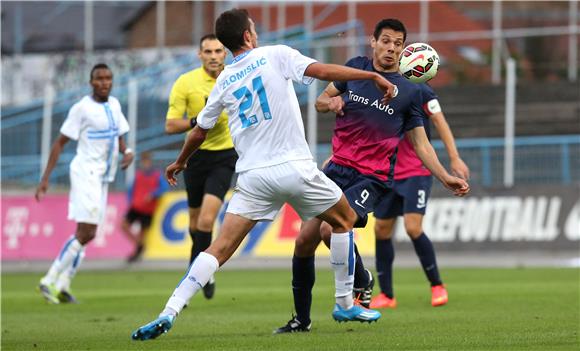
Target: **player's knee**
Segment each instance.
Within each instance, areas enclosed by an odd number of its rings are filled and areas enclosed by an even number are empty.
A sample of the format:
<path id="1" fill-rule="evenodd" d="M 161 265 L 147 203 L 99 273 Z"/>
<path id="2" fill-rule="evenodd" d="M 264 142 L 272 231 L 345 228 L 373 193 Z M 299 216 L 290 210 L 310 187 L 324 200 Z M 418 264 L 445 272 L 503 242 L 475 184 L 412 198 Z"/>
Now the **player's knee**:
<path id="1" fill-rule="evenodd" d="M 306 233 L 301 233 L 295 240 L 295 255 L 302 257 L 309 257 L 314 255 L 317 247 L 320 241 L 319 236 L 315 235 L 309 235 Z"/>
<path id="2" fill-rule="evenodd" d="M 208 232 L 211 232 L 213 228 L 215 217 L 211 215 L 204 214 L 204 215 L 199 216 L 196 227 L 197 227 L 197 230 Z"/>
<path id="3" fill-rule="evenodd" d="M 78 240 L 80 244 L 85 245 L 92 241 L 96 236 L 96 227 L 95 229 L 89 228 L 82 228 L 77 231 L 76 235 L 76 239 Z"/>
<path id="4" fill-rule="evenodd" d="M 190 232 L 196 231 L 197 229 L 198 217 L 198 213 L 192 214 L 190 211 L 189 216 L 189 228 Z"/>
<path id="5" fill-rule="evenodd" d="M 353 229 L 358 217 L 356 213 L 352 208 L 348 207 L 348 209 L 337 219 L 336 223 L 332 227 L 332 231 L 338 233 L 345 232 L 349 231 Z"/>
<path id="6" fill-rule="evenodd" d="M 205 252 L 215 257 L 218 261 L 220 266 L 224 264 L 233 254 L 235 250 L 235 246 L 227 241 L 222 240 L 218 241 L 214 241 L 210 246 Z"/>
<path id="7" fill-rule="evenodd" d="M 324 223 L 321 225 L 320 232 L 322 241 L 324 242 L 327 247 L 330 247 L 330 242 L 332 231 L 332 230 L 331 226 L 326 223 Z"/>
<path id="8" fill-rule="evenodd" d="M 190 216 L 189 219 L 189 231 L 192 232 L 193 232 L 197 230 L 197 216 L 193 217 L 194 216 Z"/>
<path id="9" fill-rule="evenodd" d="M 378 219 L 375 223 L 374 232 L 375 230 L 375 235 L 378 240 L 386 240 L 391 238 L 393 233 L 393 225 L 385 221 L 379 220 Z"/>
<path id="10" fill-rule="evenodd" d="M 422 227 L 420 223 L 405 223 L 405 229 L 408 235 L 411 239 L 415 239 L 419 237 L 423 232 L 423 231 Z"/>

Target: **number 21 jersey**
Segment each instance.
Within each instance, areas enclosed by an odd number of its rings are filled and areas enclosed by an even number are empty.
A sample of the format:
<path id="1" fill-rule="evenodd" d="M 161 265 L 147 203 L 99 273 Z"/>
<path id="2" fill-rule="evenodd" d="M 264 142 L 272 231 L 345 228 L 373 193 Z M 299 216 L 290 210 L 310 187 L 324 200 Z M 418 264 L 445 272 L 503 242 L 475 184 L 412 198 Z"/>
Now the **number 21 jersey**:
<path id="1" fill-rule="evenodd" d="M 298 101 L 292 81 L 309 85 L 314 79 L 303 75 L 308 66 L 316 61 L 287 46 L 277 45 L 257 48 L 237 56 L 231 64 L 227 66 L 219 76 L 206 105 L 197 118 L 198 125 L 204 129 L 211 129 L 215 124 L 222 110 L 225 109 L 229 117 L 228 123 L 234 145 L 239 157 L 236 167 L 236 173 L 252 169 L 270 166 L 294 160 L 302 160 L 313 159 L 304 136 L 304 128 Z"/>

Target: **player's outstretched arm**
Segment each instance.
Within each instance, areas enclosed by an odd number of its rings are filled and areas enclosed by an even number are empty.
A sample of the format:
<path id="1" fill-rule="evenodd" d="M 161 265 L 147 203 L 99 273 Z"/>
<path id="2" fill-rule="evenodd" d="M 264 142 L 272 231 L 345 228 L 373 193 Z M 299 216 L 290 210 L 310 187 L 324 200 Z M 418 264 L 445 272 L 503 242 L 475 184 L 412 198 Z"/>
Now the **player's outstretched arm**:
<path id="1" fill-rule="evenodd" d="M 381 75 L 375 72 L 366 71 L 344 66 L 333 64 L 325 64 L 316 62 L 309 65 L 306 69 L 304 73 L 305 76 L 312 77 L 320 80 L 331 81 L 371 80 L 374 81 L 379 89 L 384 92 L 383 103 L 393 98 L 397 95 L 397 90 L 396 86 L 388 81 Z"/>
<path id="2" fill-rule="evenodd" d="M 315 107 L 317 111 L 323 113 L 331 111 L 341 116 L 345 114 L 342 110 L 345 104 L 345 103 L 341 96 L 341 92 L 335 87 L 334 83 L 331 82 L 316 100 Z"/>
<path id="3" fill-rule="evenodd" d="M 176 175 L 186 168 L 187 161 L 192 154 L 198 149 L 205 140 L 207 135 L 208 130 L 200 128 L 197 124 L 193 129 L 191 133 L 187 136 L 186 140 L 175 162 L 174 162 L 167 167 L 165 173 L 166 178 L 170 185 L 174 186 L 177 184 Z"/>
<path id="4" fill-rule="evenodd" d="M 66 143 L 70 140 L 66 135 L 60 134 L 56 141 L 52 145 L 48 161 L 42 176 L 39 184 L 35 192 L 35 197 L 37 201 L 40 201 L 47 191 L 48 189 L 49 179 L 52 172 L 55 166 Z"/>
<path id="5" fill-rule="evenodd" d="M 427 137 L 424 127 L 417 127 L 407 132 L 407 136 L 413 145 L 416 153 L 423 163 L 446 188 L 452 190 L 456 196 L 465 196 L 470 190 L 468 183 L 463 179 L 450 175 L 441 164 L 434 150 Z"/>
<path id="6" fill-rule="evenodd" d="M 456 146 L 453 134 L 444 116 L 443 112 L 435 112 L 430 118 L 438 132 L 441 139 L 444 144 L 450 159 L 450 166 L 452 174 L 466 180 L 469 180 L 470 174 L 469 169 L 460 156 Z"/>

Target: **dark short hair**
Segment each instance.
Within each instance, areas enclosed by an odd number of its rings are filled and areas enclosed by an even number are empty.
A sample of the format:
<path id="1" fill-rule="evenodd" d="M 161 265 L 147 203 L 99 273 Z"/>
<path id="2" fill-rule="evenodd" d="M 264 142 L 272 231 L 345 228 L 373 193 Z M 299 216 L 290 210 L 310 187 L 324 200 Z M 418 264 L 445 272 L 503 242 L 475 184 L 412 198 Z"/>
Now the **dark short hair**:
<path id="1" fill-rule="evenodd" d="M 250 19 L 248 11 L 245 9 L 232 9 L 221 14 L 216 21 L 215 30 L 216 35 L 219 41 L 232 52 L 241 48 L 244 44 L 244 39 L 243 35 L 246 30 L 250 30 Z"/>
<path id="2" fill-rule="evenodd" d="M 397 32 L 401 32 L 404 34 L 403 41 L 406 42 L 407 33 L 406 29 L 403 23 L 397 19 L 390 18 L 388 19 L 384 19 L 378 22 L 375 27 L 373 35 L 376 41 L 378 40 L 381 33 L 383 29 L 391 29 Z"/>
<path id="3" fill-rule="evenodd" d="M 199 42 L 199 47 L 201 50 L 203 42 L 207 40 L 218 40 L 215 34 L 211 33 L 209 34 L 205 34 L 207 35 L 202 36 Z"/>
<path id="4" fill-rule="evenodd" d="M 93 78 L 93 74 L 96 70 L 101 69 L 106 69 L 110 70 L 109 66 L 107 64 L 103 63 L 99 63 L 95 65 L 94 65 L 90 72 L 90 80 L 94 79 Z"/>

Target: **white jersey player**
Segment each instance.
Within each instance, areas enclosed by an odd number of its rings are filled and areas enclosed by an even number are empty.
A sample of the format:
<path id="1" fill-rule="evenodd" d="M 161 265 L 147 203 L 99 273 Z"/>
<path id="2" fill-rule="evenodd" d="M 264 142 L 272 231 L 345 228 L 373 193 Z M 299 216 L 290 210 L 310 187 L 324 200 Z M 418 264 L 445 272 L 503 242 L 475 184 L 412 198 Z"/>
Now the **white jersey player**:
<path id="1" fill-rule="evenodd" d="M 89 223 L 97 225 L 102 221 L 106 207 L 108 184 L 113 181 L 116 172 L 119 152 L 119 137 L 129 132 L 129 126 L 122 112 L 119 101 L 110 95 L 107 102 L 96 102 L 92 96 L 86 96 L 72 107 L 60 131 L 64 136 L 77 141 L 76 154 L 70 165 L 71 189 L 69 203 L 69 219 L 82 223 Z"/>
<path id="2" fill-rule="evenodd" d="M 229 203 L 228 212 L 236 214 L 252 220 L 273 220 L 281 206 L 286 202 L 290 203 L 303 218 L 308 219 L 318 215 L 336 203 L 340 197 L 341 192 L 336 185 L 325 177 L 320 176 L 304 136 L 304 129 L 299 105 L 292 82 L 311 83 L 313 78 L 304 76 L 305 69 L 316 61 L 287 46 L 279 45 L 256 48 L 238 55 L 232 64 L 227 66 L 219 77 L 208 99 L 207 105 L 197 118 L 197 124 L 202 129 L 208 130 L 214 126 L 222 110 L 226 108 L 229 118 L 229 126 L 234 145 L 239 157 L 236 166 L 236 172 L 240 174 L 235 195 Z M 260 182 L 255 183 L 252 179 L 253 175 L 270 179 L 272 186 L 277 186 L 280 190 L 263 189 Z M 316 190 L 312 197 L 299 196 L 302 192 L 307 193 Z M 317 180 L 320 190 L 309 189 Z M 293 189 L 293 194 L 289 197 L 289 192 L 283 189 Z M 256 206 L 259 202 L 264 207 L 257 210 Z M 303 182 L 302 177 L 306 177 L 310 182 Z M 275 167 L 285 163 L 289 165 Z M 285 171 L 291 172 L 286 176 Z M 287 167 L 295 170 L 286 170 Z"/>
<path id="3" fill-rule="evenodd" d="M 380 318 L 380 313 L 353 304 L 352 293 L 354 262 L 352 229 L 356 216 L 338 186 L 317 169 L 304 137 L 304 129 L 297 99 L 291 82 L 308 83 L 314 78 L 329 80 L 372 80 L 385 92 L 385 99 L 390 99 L 396 88 L 378 73 L 319 63 L 286 46 L 274 46 L 258 48 L 254 24 L 245 10 L 234 9 L 221 14 L 216 23 L 216 36 L 234 55 L 234 62 L 221 73 L 205 107 L 197 118 L 197 125 L 189 135 L 176 161 L 167 168 L 166 175 L 170 184 L 176 185 L 175 175 L 185 168 L 187 159 L 203 142 L 208 129 L 212 128 L 223 109 L 227 111 L 232 138 L 239 157 L 236 169 L 239 173 L 238 181 L 218 237 L 205 252 L 199 254 L 171 296 L 159 318 L 137 329 L 132 336 L 135 340 L 153 339 L 171 328 L 176 317 L 194 294 L 205 285 L 216 270 L 230 258 L 248 232 L 261 220 L 273 220 L 283 203 L 289 203 L 304 221 L 316 216 L 332 225 L 331 262 L 335 272 L 336 302 L 333 317 L 340 321 L 373 321 Z"/>
<path id="4" fill-rule="evenodd" d="M 316 61 L 301 54 L 296 50 L 283 45 L 256 48 L 237 56 L 231 64 L 225 67 L 209 97 L 207 105 L 197 119 L 198 125 L 203 129 L 210 129 L 214 126 L 221 111 L 225 108 L 228 114 L 230 131 L 239 159 L 236 165 L 236 172 L 240 173 L 252 169 L 265 167 L 296 160 L 311 160 L 312 156 L 304 136 L 304 129 L 299 105 L 292 81 L 308 84 L 314 79 L 303 75 L 306 68 Z"/>
<path id="5" fill-rule="evenodd" d="M 84 255 L 85 246 L 95 237 L 98 224 L 103 220 L 107 201 L 108 183 L 112 182 L 116 173 L 119 151 L 123 152 L 122 169 L 128 167 L 134 157 L 131 150 L 126 147 L 123 137 L 129 130 L 129 126 L 117 99 L 109 95 L 112 87 L 112 71 L 104 64 L 98 64 L 91 69 L 90 82 L 93 88 L 93 95 L 84 97 L 71 108 L 61 128 L 59 137 L 52 147 L 49 159 L 35 195 L 39 202 L 48 189 L 49 178 L 64 146 L 70 140 L 77 141 L 76 154 L 70 165 L 70 186 L 68 219 L 73 220 L 77 223 L 76 233 L 68 239 L 47 273 L 40 281 L 39 289 L 46 300 L 52 303 L 73 303 L 77 301 L 70 292 L 70 284 Z"/>

